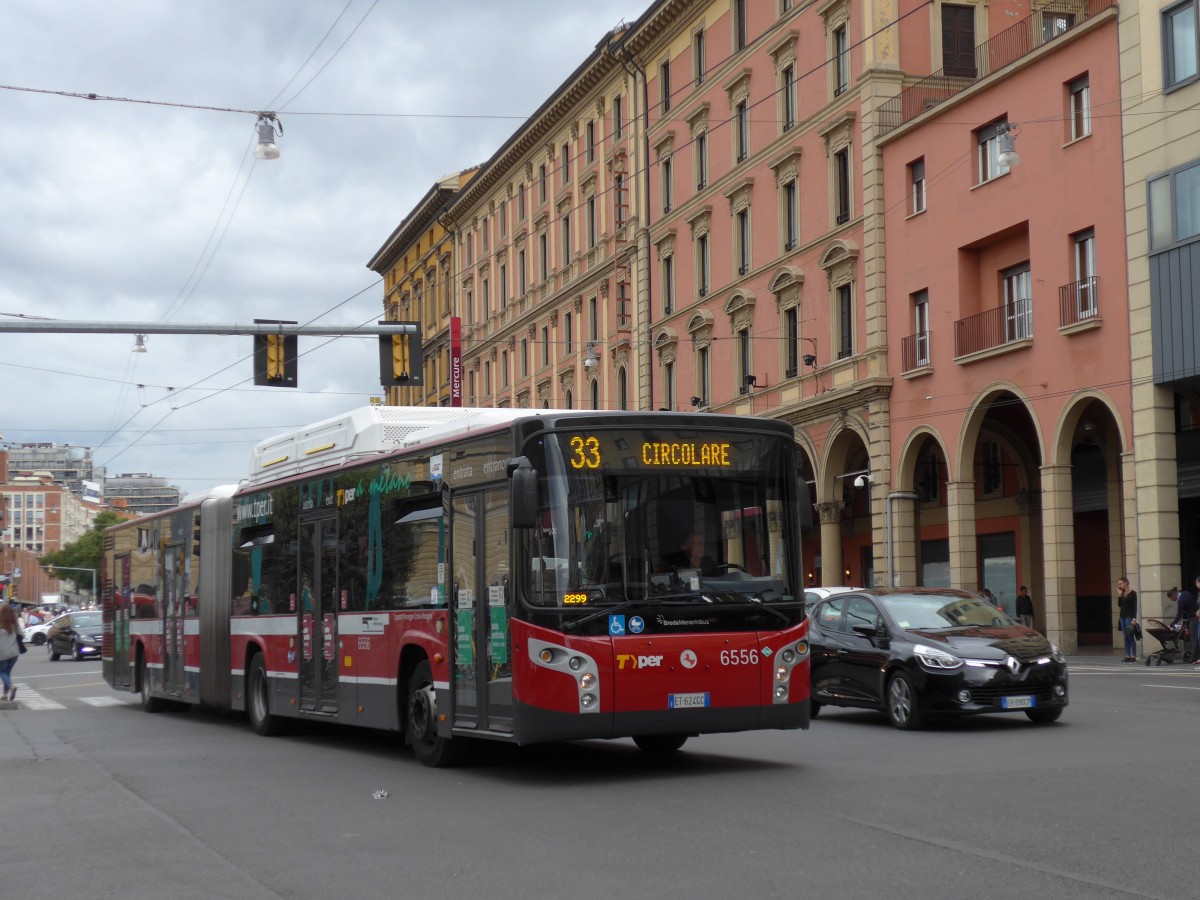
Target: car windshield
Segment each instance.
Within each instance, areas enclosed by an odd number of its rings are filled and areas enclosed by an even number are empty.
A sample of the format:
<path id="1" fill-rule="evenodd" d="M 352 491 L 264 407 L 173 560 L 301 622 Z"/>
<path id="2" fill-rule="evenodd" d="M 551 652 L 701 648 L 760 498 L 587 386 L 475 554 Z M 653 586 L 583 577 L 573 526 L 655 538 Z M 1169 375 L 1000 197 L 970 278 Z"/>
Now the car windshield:
<path id="1" fill-rule="evenodd" d="M 86 628 L 97 628 L 101 626 L 101 616 L 98 614 L 94 614 L 73 615 L 71 619 L 72 626 L 77 629 Z"/>
<path id="2" fill-rule="evenodd" d="M 1006 626 L 1015 624 L 1006 614 L 988 602 L 976 598 L 954 595 L 920 595 L 902 594 L 881 596 L 880 601 L 900 627 L 909 630 L 915 629 L 926 630 L 973 626 L 977 627 Z"/>

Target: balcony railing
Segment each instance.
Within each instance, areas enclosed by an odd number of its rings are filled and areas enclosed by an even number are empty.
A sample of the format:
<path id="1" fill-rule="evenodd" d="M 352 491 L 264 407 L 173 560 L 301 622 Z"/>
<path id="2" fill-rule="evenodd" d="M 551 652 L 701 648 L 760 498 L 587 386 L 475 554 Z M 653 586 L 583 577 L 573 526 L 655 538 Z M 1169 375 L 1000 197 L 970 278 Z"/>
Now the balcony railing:
<path id="1" fill-rule="evenodd" d="M 930 352 L 931 342 L 931 332 L 925 331 L 901 339 L 902 372 L 907 372 L 929 366 L 931 362 Z"/>
<path id="2" fill-rule="evenodd" d="M 1082 280 L 1066 284 L 1060 287 L 1060 327 L 1068 327 L 1096 319 L 1099 315 L 1098 304 L 1098 276 L 1090 276 Z"/>
<path id="3" fill-rule="evenodd" d="M 1082 23 L 1117 5 L 1117 0 L 1083 0 L 1073 3 L 1057 0 L 975 48 L 974 54 L 947 61 L 945 67 L 920 80 L 883 104 L 879 110 L 879 134 L 885 134 L 965 90 L 976 82 L 1023 57 Z"/>
<path id="4" fill-rule="evenodd" d="M 1030 298 L 1020 298 L 1002 306 L 955 321 L 955 357 L 959 358 L 1019 341 L 1032 339 L 1032 304 Z"/>

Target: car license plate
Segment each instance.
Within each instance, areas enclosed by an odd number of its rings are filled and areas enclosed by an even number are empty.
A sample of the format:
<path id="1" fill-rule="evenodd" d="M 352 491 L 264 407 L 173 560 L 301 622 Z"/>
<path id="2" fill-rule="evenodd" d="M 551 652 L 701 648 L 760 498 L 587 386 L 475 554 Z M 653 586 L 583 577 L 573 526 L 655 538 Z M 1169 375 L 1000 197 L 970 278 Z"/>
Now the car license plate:
<path id="1" fill-rule="evenodd" d="M 668 705 L 670 709 L 699 708 L 709 707 L 710 703 L 710 694 L 706 692 L 704 693 L 694 693 L 672 694 L 668 695 Z"/>
<path id="2" fill-rule="evenodd" d="M 1001 698 L 1001 709 L 1023 709 L 1034 708 L 1036 704 L 1034 696 L 1026 695 L 1019 696 L 1009 696 Z"/>

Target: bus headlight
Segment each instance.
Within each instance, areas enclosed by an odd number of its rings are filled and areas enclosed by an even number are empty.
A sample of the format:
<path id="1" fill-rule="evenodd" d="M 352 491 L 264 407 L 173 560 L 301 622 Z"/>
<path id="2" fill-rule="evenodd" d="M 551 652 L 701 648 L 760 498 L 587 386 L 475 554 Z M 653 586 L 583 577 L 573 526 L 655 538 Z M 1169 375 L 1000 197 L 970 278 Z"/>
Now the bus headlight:
<path id="1" fill-rule="evenodd" d="M 786 698 L 788 693 L 787 687 L 783 685 L 777 685 L 774 690 L 774 694 L 775 698 L 781 700 Z"/>
<path id="2" fill-rule="evenodd" d="M 579 679 L 579 686 L 581 690 L 586 690 L 591 688 L 595 685 L 596 677 L 593 673 L 584 673 Z"/>
<path id="3" fill-rule="evenodd" d="M 597 701 L 595 695 L 590 693 L 585 693 L 580 698 L 580 706 L 585 709 L 590 709 L 594 707 Z"/>
<path id="4" fill-rule="evenodd" d="M 790 670 L 789 667 L 781 665 L 776 668 L 775 675 L 775 680 L 779 682 L 786 681 L 789 675 Z"/>
<path id="5" fill-rule="evenodd" d="M 574 656 L 570 658 L 568 665 L 573 670 L 577 671 L 584 666 L 586 661 L 582 657 Z"/>
<path id="6" fill-rule="evenodd" d="M 795 662 L 796 656 L 795 652 L 791 648 L 787 648 L 780 654 L 780 658 L 783 663 L 787 665 L 791 665 Z"/>

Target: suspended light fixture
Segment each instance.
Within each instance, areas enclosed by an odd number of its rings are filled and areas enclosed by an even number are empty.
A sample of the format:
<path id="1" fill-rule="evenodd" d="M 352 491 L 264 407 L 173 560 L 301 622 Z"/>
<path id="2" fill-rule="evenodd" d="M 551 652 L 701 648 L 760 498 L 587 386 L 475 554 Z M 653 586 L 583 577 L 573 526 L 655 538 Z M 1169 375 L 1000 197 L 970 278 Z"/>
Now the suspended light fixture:
<path id="1" fill-rule="evenodd" d="M 600 364 L 595 352 L 595 342 L 589 342 L 587 348 L 587 354 L 583 363 L 585 368 L 594 368 Z"/>
<path id="2" fill-rule="evenodd" d="M 131 351 L 134 353 L 147 353 L 147 348 L 145 344 L 145 337 L 142 333 L 135 336 L 135 343 Z"/>
<path id="3" fill-rule="evenodd" d="M 280 153 L 275 141 L 276 134 L 283 134 L 283 129 L 274 113 L 264 112 L 259 114 L 256 126 L 258 135 L 258 141 L 253 152 L 254 158 L 262 160 L 273 160 L 279 158 Z"/>
<path id="4" fill-rule="evenodd" d="M 1015 148 L 1015 143 L 1013 133 L 1013 126 L 1005 123 L 998 135 L 998 149 L 997 162 L 1002 166 L 1009 168 L 1020 163 L 1020 158 Z"/>

